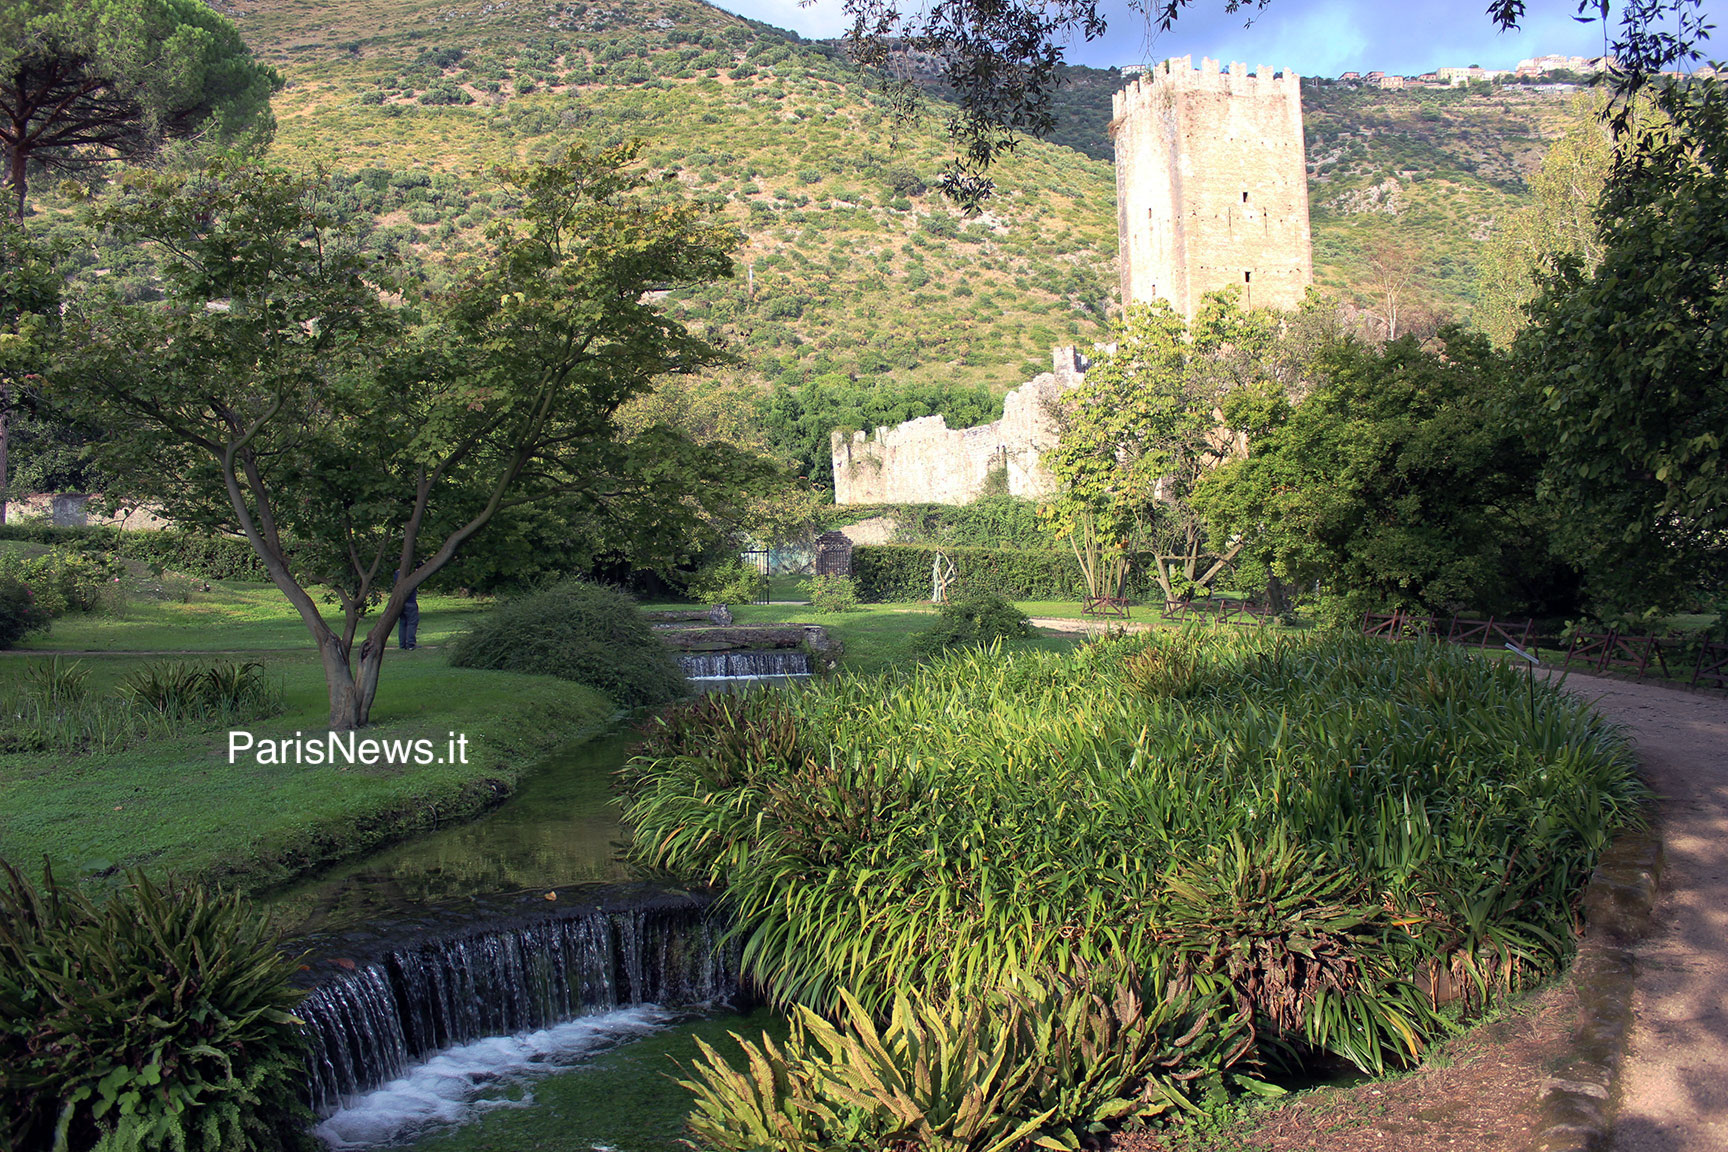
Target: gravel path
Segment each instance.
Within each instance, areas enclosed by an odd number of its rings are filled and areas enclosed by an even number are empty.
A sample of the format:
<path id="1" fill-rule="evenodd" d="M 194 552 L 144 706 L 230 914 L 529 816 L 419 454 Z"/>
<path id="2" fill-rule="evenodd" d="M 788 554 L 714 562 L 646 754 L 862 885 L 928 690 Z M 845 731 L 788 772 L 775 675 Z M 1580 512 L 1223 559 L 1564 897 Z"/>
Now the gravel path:
<path id="1" fill-rule="evenodd" d="M 1603 714 L 1627 726 L 1634 738 L 1646 778 L 1659 795 L 1660 828 L 1666 861 L 1654 932 L 1638 947 L 1633 1031 L 1614 1128 L 1613 1152 L 1728 1152 L 1728 699 L 1574 674 L 1567 686 L 1592 700 Z"/>

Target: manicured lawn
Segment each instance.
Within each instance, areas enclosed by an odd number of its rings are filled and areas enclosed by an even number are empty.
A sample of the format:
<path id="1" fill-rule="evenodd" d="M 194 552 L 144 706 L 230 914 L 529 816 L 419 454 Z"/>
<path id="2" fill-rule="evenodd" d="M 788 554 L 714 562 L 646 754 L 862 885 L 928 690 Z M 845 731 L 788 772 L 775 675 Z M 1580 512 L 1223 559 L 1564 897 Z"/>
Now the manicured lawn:
<path id="1" fill-rule="evenodd" d="M 234 651 L 278 648 L 311 650 L 311 640 L 303 623 L 274 585 L 226 581 L 212 583 L 210 592 L 192 591 L 187 601 L 131 595 L 121 615 L 72 613 L 55 621 L 49 631 L 32 634 L 19 646 L 18 651 Z M 437 646 L 461 630 L 490 605 L 488 601 L 429 595 L 420 598 L 421 616 L 419 643 Z M 325 617 L 339 627 L 340 614 L 335 605 L 328 605 Z"/>
<path id="2" fill-rule="evenodd" d="M 616 709 L 592 689 L 546 677 L 448 668 L 440 651 L 390 649 L 367 739 L 428 740 L 437 757 L 448 758 L 451 732 L 468 736 L 466 764 L 271 765 L 243 752 L 229 764 L 229 731 L 200 726 L 110 753 L 13 752 L 0 755 L 0 856 L 34 869 L 45 855 L 69 875 L 106 874 L 137 865 L 259 889 L 421 829 L 470 817 L 507 794 L 524 766 L 583 732 L 601 727 Z M 152 649 L 166 652 L 235 650 L 258 660 L 281 688 L 283 712 L 245 727 L 261 740 L 327 733 L 328 703 L 322 672 L 304 629 L 274 588 L 223 583 L 189 603 L 135 603 L 127 618 L 65 616 L 24 650 L 0 654 L 0 699 L 21 691 L 25 668 L 65 651 Z M 60 656 L 88 668 L 87 696 L 109 696 L 127 675 L 152 659 L 143 655 Z M 479 602 L 427 597 L 421 636 L 435 645 L 485 607 Z"/>
<path id="3" fill-rule="evenodd" d="M 422 599 L 421 651 L 389 651 L 368 738 L 429 740 L 445 755 L 450 732 L 469 735 L 468 763 L 389 766 L 267 765 L 242 752 L 230 765 L 228 732 L 207 727 L 140 742 L 114 753 L 0 753 L 0 856 L 33 867 L 45 856 L 70 875 L 111 875 L 133 866 L 215 879 L 252 890 L 270 886 L 408 834 L 473 816 L 511 789 L 524 765 L 609 717 L 613 705 L 595 692 L 549 678 L 448 668 L 438 648 L 489 606 L 482 601 L 428 595 Z M 54 657 L 86 667 L 89 696 L 111 696 L 126 677 L 154 660 L 234 653 L 236 659 L 257 660 L 280 686 L 284 711 L 251 727 L 260 740 L 327 731 L 327 699 L 322 673 L 302 623 L 274 587 L 222 581 L 183 600 L 155 592 L 140 580 L 119 615 L 70 614 L 14 652 L 0 653 L 0 700 L 20 690 L 25 669 Z M 932 624 L 936 608 L 927 604 L 869 605 L 856 612 L 825 615 L 802 603 L 736 607 L 739 623 L 821 622 L 846 648 L 845 669 L 869 675 L 912 666 L 914 637 Z M 1027 604 L 1034 615 L 1078 615 L 1078 605 Z M 1074 638 L 1048 637 L 1032 642 L 1039 649 L 1070 648 Z"/>

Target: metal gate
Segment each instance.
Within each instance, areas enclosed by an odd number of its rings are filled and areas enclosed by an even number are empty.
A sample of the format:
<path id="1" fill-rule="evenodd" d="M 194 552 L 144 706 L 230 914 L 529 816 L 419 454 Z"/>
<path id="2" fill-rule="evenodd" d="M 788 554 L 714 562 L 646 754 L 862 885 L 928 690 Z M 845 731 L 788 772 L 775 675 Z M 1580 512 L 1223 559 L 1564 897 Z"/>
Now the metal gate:
<path id="1" fill-rule="evenodd" d="M 740 553 L 740 560 L 745 566 L 756 574 L 755 591 L 752 604 L 768 604 L 770 596 L 770 553 L 766 548 L 745 550 Z"/>

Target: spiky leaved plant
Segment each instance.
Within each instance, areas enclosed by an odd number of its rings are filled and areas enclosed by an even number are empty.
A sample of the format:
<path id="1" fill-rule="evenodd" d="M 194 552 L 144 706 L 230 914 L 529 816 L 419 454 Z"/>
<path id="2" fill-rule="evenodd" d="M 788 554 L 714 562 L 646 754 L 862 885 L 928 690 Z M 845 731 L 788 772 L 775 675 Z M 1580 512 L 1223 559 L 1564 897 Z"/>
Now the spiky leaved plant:
<path id="1" fill-rule="evenodd" d="M 277 935 L 263 917 L 244 907 L 237 896 L 215 897 L 198 887 L 159 886 L 140 873 L 102 901 L 61 884 L 46 866 L 40 887 L 0 860 L 0 1132 L 9 1147 L 74 1152 L 96 1149 L 191 1152 L 281 1152 L 311 1148 L 299 1087 L 303 1074 L 303 1041 L 292 1010 L 300 995 L 288 982 L 294 964 L 279 951 Z"/>

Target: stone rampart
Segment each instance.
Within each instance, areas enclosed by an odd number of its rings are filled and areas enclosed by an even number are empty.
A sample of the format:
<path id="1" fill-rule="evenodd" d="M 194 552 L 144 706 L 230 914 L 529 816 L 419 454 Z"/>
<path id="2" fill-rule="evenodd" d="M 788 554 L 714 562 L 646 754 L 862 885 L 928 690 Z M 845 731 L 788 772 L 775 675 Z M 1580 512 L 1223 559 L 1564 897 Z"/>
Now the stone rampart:
<path id="1" fill-rule="evenodd" d="M 1074 347 L 1061 347 L 1053 352 L 1053 372 L 1041 374 L 1007 395 L 1002 419 L 985 425 L 950 430 L 942 416 L 927 417 L 848 436 L 836 430 L 831 436 L 836 505 L 921 503 L 966 504 L 995 490 L 1034 500 L 1053 492 L 1054 480 L 1039 458 L 1057 442 L 1053 400 L 1079 380 L 1086 364 Z"/>

